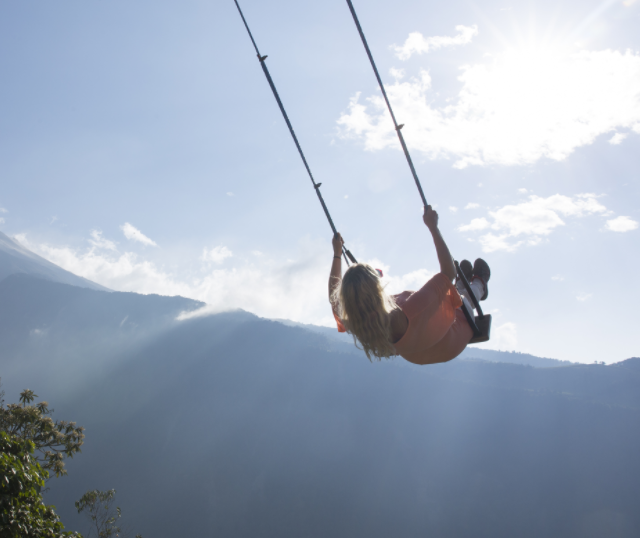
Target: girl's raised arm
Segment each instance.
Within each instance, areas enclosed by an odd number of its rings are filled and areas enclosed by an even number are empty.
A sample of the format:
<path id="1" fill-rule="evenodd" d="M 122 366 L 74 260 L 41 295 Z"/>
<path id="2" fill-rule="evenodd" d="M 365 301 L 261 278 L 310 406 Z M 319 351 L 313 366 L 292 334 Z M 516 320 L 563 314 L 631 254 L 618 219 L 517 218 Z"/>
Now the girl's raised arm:
<path id="1" fill-rule="evenodd" d="M 336 233 L 332 240 L 334 255 L 332 262 L 329 280 L 328 290 L 329 292 L 329 300 L 332 301 L 333 293 L 340 284 L 342 276 L 341 263 L 341 258 L 344 241 L 339 233 Z"/>
<path id="2" fill-rule="evenodd" d="M 456 272 L 452 257 L 446 244 L 438 228 L 438 214 L 429 205 L 425 207 L 423 218 L 424 223 L 430 231 L 432 235 L 438 258 L 441 272 L 445 275 L 452 281 L 456 279 Z"/>

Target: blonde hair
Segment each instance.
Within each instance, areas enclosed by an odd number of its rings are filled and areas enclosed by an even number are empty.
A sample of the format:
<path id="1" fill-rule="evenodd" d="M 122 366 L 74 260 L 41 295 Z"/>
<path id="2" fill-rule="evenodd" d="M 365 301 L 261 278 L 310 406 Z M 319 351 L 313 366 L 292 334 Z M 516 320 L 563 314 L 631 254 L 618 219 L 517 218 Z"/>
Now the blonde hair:
<path id="1" fill-rule="evenodd" d="M 340 285 L 336 287 L 332 295 L 332 302 L 347 331 L 352 334 L 357 347 L 359 342 L 368 358 L 372 361 L 372 356 L 378 359 L 391 357 L 397 354 L 395 348 L 391 342 L 391 338 L 389 313 L 397 306 L 393 298 L 387 295 L 382 286 L 377 271 L 372 267 L 366 264 L 359 263 L 353 265 L 345 272 Z"/>

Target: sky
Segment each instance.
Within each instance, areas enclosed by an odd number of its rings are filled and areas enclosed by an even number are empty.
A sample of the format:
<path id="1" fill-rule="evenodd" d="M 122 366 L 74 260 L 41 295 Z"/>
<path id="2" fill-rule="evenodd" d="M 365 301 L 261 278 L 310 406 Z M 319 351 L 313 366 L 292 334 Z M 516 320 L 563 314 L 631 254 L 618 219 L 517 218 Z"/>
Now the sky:
<path id="1" fill-rule="evenodd" d="M 0 3 L 0 229 L 40 255 L 70 271 L 115 290 L 190 297 L 208 303 L 207 313 L 240 307 L 261 316 L 324 325 L 333 323 L 325 288 L 332 257 L 330 229 L 257 60 L 233 1 L 43 2 Z M 355 0 L 355 6 L 429 201 L 439 213 L 442 233 L 456 259 L 483 257 L 493 269 L 485 311 L 493 314 L 493 338 L 484 347 L 581 362 L 613 362 L 640 355 L 635 326 L 640 296 L 632 268 L 639 266 L 640 62 L 640 0 L 510 2 L 506 0 L 469 1 Z M 383 269 L 389 292 L 417 289 L 439 269 L 434 249 L 422 219 L 422 205 L 345 1 L 243 0 L 241 6 L 269 69 L 338 229 L 357 258 Z"/>

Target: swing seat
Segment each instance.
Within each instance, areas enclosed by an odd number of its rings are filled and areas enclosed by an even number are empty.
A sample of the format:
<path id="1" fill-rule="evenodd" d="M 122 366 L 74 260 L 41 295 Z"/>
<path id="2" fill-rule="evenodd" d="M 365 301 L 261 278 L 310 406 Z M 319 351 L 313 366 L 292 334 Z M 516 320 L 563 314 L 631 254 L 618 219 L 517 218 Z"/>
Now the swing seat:
<path id="1" fill-rule="evenodd" d="M 469 344 L 480 343 L 484 342 L 489 341 L 490 337 L 490 333 L 492 317 L 490 314 L 475 317 L 475 322 L 477 326 L 480 331 L 480 335 L 474 337 L 470 340 Z"/>

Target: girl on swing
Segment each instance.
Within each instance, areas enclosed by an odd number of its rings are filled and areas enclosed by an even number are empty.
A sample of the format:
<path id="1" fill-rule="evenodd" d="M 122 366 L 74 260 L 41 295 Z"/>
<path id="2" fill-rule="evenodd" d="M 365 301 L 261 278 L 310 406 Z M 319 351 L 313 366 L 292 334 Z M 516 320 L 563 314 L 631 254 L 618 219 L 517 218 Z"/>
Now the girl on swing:
<path id="1" fill-rule="evenodd" d="M 471 340 L 473 333 L 460 308 L 464 300 L 469 312 L 473 312 L 473 305 L 466 297 L 462 281 L 454 285 L 456 271 L 450 252 L 438 228 L 438 213 L 427 205 L 422 219 L 432 235 L 438 258 L 441 272 L 434 276 L 417 292 L 405 291 L 397 295 L 388 296 L 380 282 L 381 272 L 366 264 L 359 263 L 351 265 L 342 278 L 341 259 L 343 241 L 339 233 L 333 237 L 334 256 L 329 281 L 329 297 L 340 332 L 349 332 L 360 345 L 370 360 L 374 357 L 378 359 L 399 355 L 410 362 L 422 365 L 449 361 L 459 355 Z M 470 261 L 464 260 L 459 264 L 470 283 L 477 300 L 487 299 L 490 270 L 485 260 L 477 259 L 472 267 Z"/>

